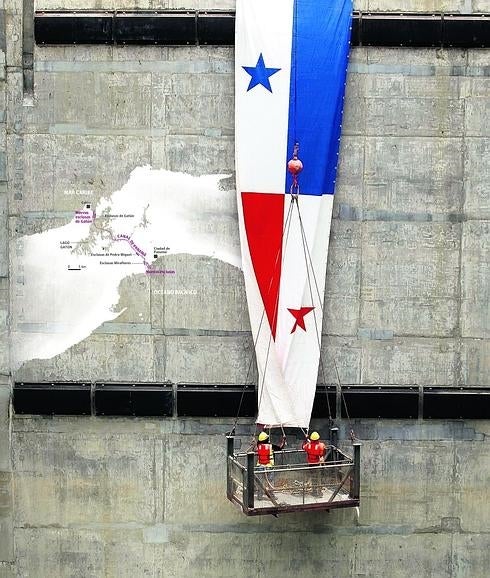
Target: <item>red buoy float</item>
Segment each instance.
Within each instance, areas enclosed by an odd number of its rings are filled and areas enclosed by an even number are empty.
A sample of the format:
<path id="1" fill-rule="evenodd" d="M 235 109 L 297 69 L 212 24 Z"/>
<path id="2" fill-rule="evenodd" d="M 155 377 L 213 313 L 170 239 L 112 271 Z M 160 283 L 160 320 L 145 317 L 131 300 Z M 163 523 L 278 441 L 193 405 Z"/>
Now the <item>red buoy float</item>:
<path id="1" fill-rule="evenodd" d="M 287 165 L 288 171 L 292 174 L 290 175 L 296 176 L 301 172 L 303 168 L 303 164 L 301 160 L 300 161 L 297 157 L 293 157 L 292 159 L 288 161 Z"/>
<path id="2" fill-rule="evenodd" d="M 302 171 L 303 167 L 303 163 L 298 157 L 299 147 L 299 143 L 295 142 L 293 150 L 293 157 L 288 161 L 287 166 L 289 172 L 292 176 L 292 181 L 290 193 L 292 194 L 293 199 L 298 199 L 299 191 L 298 174 Z"/>
<path id="3" fill-rule="evenodd" d="M 303 167 L 303 163 L 298 157 L 299 147 L 299 143 L 295 142 L 293 150 L 293 155 L 292 159 L 288 161 L 287 166 L 288 170 L 293 177 L 295 183 L 297 183 L 296 176 L 302 171 Z"/>

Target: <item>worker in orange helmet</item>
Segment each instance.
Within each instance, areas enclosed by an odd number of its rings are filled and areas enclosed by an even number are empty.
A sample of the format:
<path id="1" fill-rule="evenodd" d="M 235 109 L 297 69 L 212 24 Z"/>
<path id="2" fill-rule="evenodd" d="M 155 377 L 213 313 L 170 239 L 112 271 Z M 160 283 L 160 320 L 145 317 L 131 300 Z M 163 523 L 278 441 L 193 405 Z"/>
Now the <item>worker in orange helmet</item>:
<path id="1" fill-rule="evenodd" d="M 321 482 L 321 470 L 319 466 L 324 462 L 326 453 L 326 447 L 325 443 L 321 442 L 319 432 L 313 431 L 309 435 L 307 440 L 303 443 L 302 448 L 306 453 L 307 461 L 310 466 L 316 468 L 312 472 L 311 480 L 312 486 L 312 494 L 317 497 L 322 497 Z"/>

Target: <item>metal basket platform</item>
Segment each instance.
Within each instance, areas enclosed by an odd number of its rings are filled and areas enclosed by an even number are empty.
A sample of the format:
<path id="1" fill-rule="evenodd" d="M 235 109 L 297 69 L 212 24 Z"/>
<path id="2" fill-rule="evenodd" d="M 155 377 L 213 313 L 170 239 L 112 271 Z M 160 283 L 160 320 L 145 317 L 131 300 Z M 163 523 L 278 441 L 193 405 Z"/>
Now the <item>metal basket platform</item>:
<path id="1" fill-rule="evenodd" d="M 234 453 L 234 437 L 228 437 L 227 476 L 227 497 L 247 515 L 277 514 L 282 513 L 317 510 L 329 510 L 337 508 L 354 507 L 359 506 L 360 482 L 360 443 L 354 443 L 354 459 L 347 455 L 334 445 L 329 445 L 325 461 L 317 465 L 307 464 L 305 451 L 297 449 L 274 451 L 275 466 L 266 467 L 257 465 L 257 456 L 255 452 Z"/>

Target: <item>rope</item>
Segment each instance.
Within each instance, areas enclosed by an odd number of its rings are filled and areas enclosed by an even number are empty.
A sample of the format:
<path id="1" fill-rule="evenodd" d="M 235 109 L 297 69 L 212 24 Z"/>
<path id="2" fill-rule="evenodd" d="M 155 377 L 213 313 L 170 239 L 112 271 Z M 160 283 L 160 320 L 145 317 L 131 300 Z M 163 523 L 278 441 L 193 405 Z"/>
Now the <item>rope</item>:
<path id="1" fill-rule="evenodd" d="M 282 249 L 282 240 L 287 227 L 286 246 L 289 235 L 290 223 L 290 219 L 292 211 L 292 203 L 290 205 L 284 225 L 281 240 L 281 245 L 276 256 L 273 272 L 268 289 L 269 294 L 274 278 L 274 274 L 277 270 L 279 259 Z M 254 356 L 253 353 L 250 357 L 250 362 L 248 366 L 244 387 L 242 389 L 241 395 L 238 408 L 233 427 L 227 435 L 234 435 L 235 433 L 238 422 L 240 412 L 243 402 L 244 396 L 248 382 L 249 377 L 253 363 Z M 266 312 L 264 307 L 262 311 L 261 317 L 257 333 L 254 339 L 254 351 L 255 351 Z M 268 358 L 272 336 L 272 333 L 269 338 L 265 368 L 267 367 Z M 278 306 L 278 294 L 276 301 L 273 318 L 273 322 L 276 319 Z M 263 380 L 261 389 L 261 393 L 258 404 L 259 406 L 262 397 L 263 389 Z M 265 380 L 265 370 L 263 379 Z"/>
<path id="2" fill-rule="evenodd" d="M 294 37 L 293 40 L 294 52 L 292 60 L 294 64 L 294 111 L 293 115 L 294 123 L 294 136 L 295 142 L 297 139 L 297 65 L 297 61 L 296 57 L 297 53 L 297 43 L 298 9 L 298 2 L 295 2 L 294 27 L 293 33 Z"/>
<path id="3" fill-rule="evenodd" d="M 315 274 L 310 252 L 308 246 L 299 205 L 299 201 L 296 202 L 301 232 L 306 265 L 308 283 L 312 307 L 314 302 L 308 264 L 311 265 L 310 266 L 315 283 L 321 312 L 323 317 L 323 308 L 322 301 L 316 280 Z M 330 404 L 326 382 L 326 379 L 321 348 L 321 343 L 316 316 L 314 312 L 315 328 L 319 350 L 320 367 L 325 390 L 327 405 L 329 420 L 330 424 L 332 421 L 332 417 Z"/>
<path id="4" fill-rule="evenodd" d="M 321 295 L 319 289 L 304 227 L 299 204 L 299 186 L 295 177 L 291 189 L 291 201 L 284 225 L 282 238 L 286 232 L 284 247 L 281 245 L 276 256 L 276 260 L 274 266 L 274 272 L 276 271 L 281 251 L 284 248 L 282 256 L 282 261 L 284 260 L 290 229 L 292 212 L 294 204 L 296 204 L 300 226 L 304 256 L 305 260 L 308 285 L 312 306 L 314 306 L 314 300 L 311 279 L 312 276 L 321 311 L 323 317 L 323 308 Z M 330 403 L 328 394 L 326 377 L 321 348 L 321 342 L 318 330 L 317 315 L 314 312 L 314 319 L 317 342 L 319 350 L 320 367 L 325 390 L 329 422 L 333 423 Z M 333 356 L 333 361 L 337 379 L 350 430 L 350 435 L 352 442 L 356 438 L 343 391 L 335 356 Z M 260 406 L 264 390 L 265 377 L 272 339 L 272 332 L 269 337 L 265 363 L 258 404 Z M 237 413 L 233 427 L 230 433 L 232 436 L 235 432 L 247 384 L 244 385 L 241 396 Z M 265 308 L 264 306 L 256 336 L 254 340 L 254 351 L 256 347 L 265 315 Z M 277 315 L 279 296 L 278 292 L 275 304 L 273 318 L 274 321 Z M 251 359 L 247 372 L 246 380 L 247 382 L 253 361 L 253 355 Z M 300 428 L 306 439 L 308 435 L 308 429 Z M 274 277 L 272 274 L 268 292 L 271 288 Z M 297 194 L 293 193 L 293 186 L 296 186 Z M 281 429 L 285 438 L 284 430 L 281 423 Z"/>
<path id="5" fill-rule="evenodd" d="M 291 201 L 285 223 L 283 231 L 283 236 L 287 226 L 287 231 L 285 240 L 284 245 L 284 250 L 282 254 L 282 263 L 286 251 L 290 228 L 293 203 L 293 198 Z M 258 406 L 260 407 L 261 402 L 264 390 L 264 385 L 267 365 L 271 342 L 272 342 L 272 333 L 270 333 L 269 337 L 266 361 L 263 374 L 262 383 L 260 389 L 260 394 L 258 402 Z M 279 293 L 278 291 L 275 304 L 273 317 L 273 321 L 275 321 L 277 317 L 278 306 L 279 302 Z M 282 248 L 282 242 L 281 244 L 281 250 Z M 272 284 L 272 278 L 271 281 Z"/>
<path id="6" fill-rule="evenodd" d="M 298 213 L 303 240 L 304 245 L 308 256 L 314 282 L 319 301 L 322 303 L 321 297 L 310 252 L 307 241 L 306 234 L 304 230 L 300 209 L 298 203 Z M 350 431 L 350 435 L 352 442 L 356 438 L 352 423 L 343 391 L 339 373 L 334 355 L 332 358 L 342 399 L 345 409 Z M 326 386 L 326 382 L 324 370 L 323 361 L 320 349 L 320 365 L 325 386 L 325 393 L 326 393 L 330 422 L 332 422 L 330 407 Z M 308 276 L 308 283 L 309 281 L 309 274 Z M 316 324 L 316 316 L 315 319 Z M 318 339 L 318 332 L 317 337 Z"/>
<path id="7" fill-rule="evenodd" d="M 357 439 L 355 434 L 350 416 L 348 410 L 348 408 L 343 391 L 337 366 L 335 359 L 333 356 L 333 361 L 337 377 L 337 379 L 341 395 L 341 399 L 343 402 L 345 408 L 347 420 L 349 425 L 349 434 L 352 442 Z"/>

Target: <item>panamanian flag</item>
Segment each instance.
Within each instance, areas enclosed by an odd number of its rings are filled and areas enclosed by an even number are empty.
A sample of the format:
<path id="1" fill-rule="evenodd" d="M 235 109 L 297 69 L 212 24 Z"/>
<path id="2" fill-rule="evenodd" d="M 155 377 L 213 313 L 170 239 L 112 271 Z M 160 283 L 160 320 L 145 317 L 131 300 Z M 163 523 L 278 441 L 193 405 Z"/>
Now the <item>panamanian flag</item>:
<path id="1" fill-rule="evenodd" d="M 250 318 L 259 372 L 258 394 L 259 406 L 257 422 L 271 426 L 308 427 L 316 388 L 321 342 L 323 301 L 328 245 L 340 139 L 343 103 L 350 35 L 352 0 L 237 0 L 236 19 L 235 89 L 236 95 L 236 175 L 242 256 Z M 293 187 L 293 178 L 286 165 L 296 152 L 304 167 Z"/>

